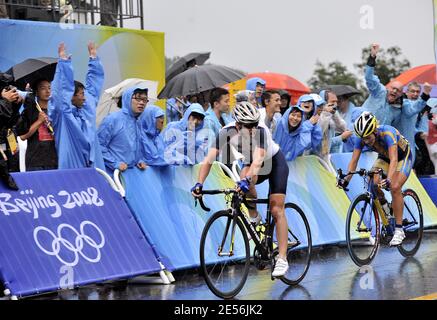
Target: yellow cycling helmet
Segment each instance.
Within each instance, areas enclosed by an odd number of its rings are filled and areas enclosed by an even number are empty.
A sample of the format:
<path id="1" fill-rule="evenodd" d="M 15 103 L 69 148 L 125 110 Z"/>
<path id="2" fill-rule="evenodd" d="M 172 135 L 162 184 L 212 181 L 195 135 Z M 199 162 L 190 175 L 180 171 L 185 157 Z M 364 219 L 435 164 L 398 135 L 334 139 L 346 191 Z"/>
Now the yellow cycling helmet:
<path id="1" fill-rule="evenodd" d="M 361 114 L 356 120 L 354 124 L 354 130 L 357 135 L 362 138 L 364 138 L 375 132 L 376 129 L 378 124 L 377 121 L 376 117 L 371 113 L 366 111 Z"/>

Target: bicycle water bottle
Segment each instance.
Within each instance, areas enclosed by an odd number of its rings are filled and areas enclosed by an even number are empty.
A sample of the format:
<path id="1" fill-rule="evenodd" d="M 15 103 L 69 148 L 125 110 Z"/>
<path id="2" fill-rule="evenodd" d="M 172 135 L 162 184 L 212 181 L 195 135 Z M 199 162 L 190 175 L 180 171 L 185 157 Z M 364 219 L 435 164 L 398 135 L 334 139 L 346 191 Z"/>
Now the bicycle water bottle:
<path id="1" fill-rule="evenodd" d="M 387 202 L 382 205 L 381 206 L 387 220 L 388 224 L 386 227 L 387 235 L 391 236 L 392 235 L 394 234 L 395 226 L 395 220 L 391 213 L 390 206 L 389 208 L 388 202 Z"/>
<path id="2" fill-rule="evenodd" d="M 260 238 L 260 239 L 262 242 L 265 236 L 265 233 L 266 229 L 265 225 L 262 222 L 256 226 L 255 229 L 258 234 L 259 234 Z"/>

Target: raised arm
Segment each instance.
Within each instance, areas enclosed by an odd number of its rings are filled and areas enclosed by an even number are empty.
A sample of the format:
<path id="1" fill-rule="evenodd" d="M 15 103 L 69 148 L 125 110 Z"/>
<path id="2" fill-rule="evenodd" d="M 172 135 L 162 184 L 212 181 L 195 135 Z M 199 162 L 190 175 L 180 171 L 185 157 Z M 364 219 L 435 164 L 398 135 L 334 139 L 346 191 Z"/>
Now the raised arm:
<path id="1" fill-rule="evenodd" d="M 369 91 L 371 96 L 379 96 L 386 93 L 386 88 L 381 84 L 380 80 L 374 73 L 374 69 L 376 65 L 376 60 L 377 54 L 379 50 L 379 44 L 372 44 L 370 56 L 369 57 L 365 69 L 365 80 L 367 87 Z"/>
<path id="2" fill-rule="evenodd" d="M 74 92 L 74 75 L 70 57 L 67 55 L 66 50 L 64 43 L 61 43 L 58 48 L 59 59 L 57 65 L 54 79 L 51 85 L 52 93 L 51 98 L 48 109 L 50 119 L 53 119 L 53 115 L 58 112 L 71 112 L 71 100 L 73 96 Z"/>
<path id="3" fill-rule="evenodd" d="M 89 56 L 88 70 L 86 78 L 85 86 L 86 92 L 92 96 L 96 100 L 96 106 L 101 94 L 102 89 L 104 81 L 104 70 L 100 60 L 97 55 L 97 49 L 95 43 L 89 42 L 88 46 Z"/>

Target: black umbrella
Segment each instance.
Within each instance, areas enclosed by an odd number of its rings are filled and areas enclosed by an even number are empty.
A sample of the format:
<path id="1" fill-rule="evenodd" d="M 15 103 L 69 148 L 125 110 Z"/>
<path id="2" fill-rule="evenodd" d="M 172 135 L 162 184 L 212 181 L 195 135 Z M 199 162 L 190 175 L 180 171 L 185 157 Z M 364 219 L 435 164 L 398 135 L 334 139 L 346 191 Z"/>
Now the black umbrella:
<path id="1" fill-rule="evenodd" d="M 348 98 L 353 96 L 357 94 L 361 94 L 361 92 L 349 85 L 329 85 L 324 87 L 320 90 L 328 90 L 332 91 L 338 96 L 343 96 Z"/>
<path id="2" fill-rule="evenodd" d="M 230 83 L 245 77 L 245 74 L 227 67 L 218 65 L 202 65 L 193 67 L 176 76 L 167 83 L 158 96 L 159 99 L 170 98 L 178 96 L 194 95 L 214 88 L 223 86 L 225 84 Z"/>
<path id="3" fill-rule="evenodd" d="M 179 59 L 170 66 L 166 73 L 166 82 L 168 82 L 177 75 L 187 70 L 192 64 L 195 65 L 200 65 L 204 64 L 206 60 L 208 60 L 210 56 L 210 52 L 199 52 L 197 53 L 190 53 Z"/>
<path id="4" fill-rule="evenodd" d="M 55 72 L 58 59 L 49 57 L 43 57 L 41 58 L 35 58 L 27 59 L 22 62 L 17 64 L 12 67 L 6 72 L 14 77 L 17 88 L 24 89 L 27 83 L 31 83 L 37 80 L 42 78 L 52 82 Z"/>
<path id="5" fill-rule="evenodd" d="M 8 84 L 12 83 L 14 79 L 13 78 L 11 75 L 4 73 L 0 72 L 0 90 L 7 86 Z"/>

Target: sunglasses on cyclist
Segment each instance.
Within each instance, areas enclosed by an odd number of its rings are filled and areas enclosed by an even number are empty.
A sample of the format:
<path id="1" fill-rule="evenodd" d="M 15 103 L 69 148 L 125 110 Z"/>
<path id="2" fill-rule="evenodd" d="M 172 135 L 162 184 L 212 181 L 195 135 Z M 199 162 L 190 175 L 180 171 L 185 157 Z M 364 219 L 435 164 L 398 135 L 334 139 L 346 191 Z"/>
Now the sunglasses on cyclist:
<path id="1" fill-rule="evenodd" d="M 258 125 L 258 121 L 257 123 L 247 124 L 242 124 L 243 127 L 247 129 L 252 129 L 257 127 Z"/>

